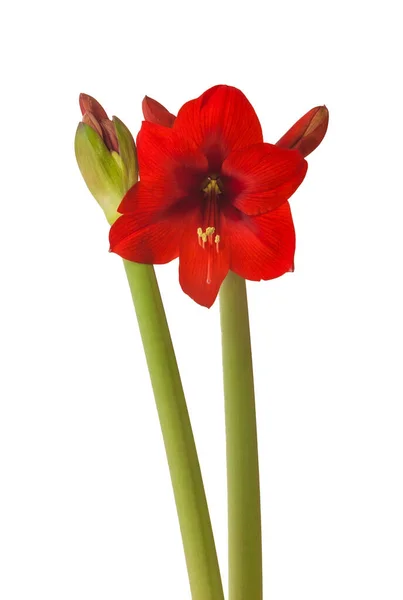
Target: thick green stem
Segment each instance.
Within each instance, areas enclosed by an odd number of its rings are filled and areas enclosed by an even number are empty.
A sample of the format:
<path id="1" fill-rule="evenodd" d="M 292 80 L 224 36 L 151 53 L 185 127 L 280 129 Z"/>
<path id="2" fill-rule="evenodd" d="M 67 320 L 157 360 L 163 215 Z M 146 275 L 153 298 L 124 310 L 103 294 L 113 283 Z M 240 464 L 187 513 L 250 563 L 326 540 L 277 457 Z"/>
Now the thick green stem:
<path id="1" fill-rule="evenodd" d="M 180 377 L 165 314 L 153 266 L 124 261 L 125 268 L 136 312 L 153 389 L 166 451 L 181 531 L 191 590 L 192 600 L 223 600 L 223 591 L 211 525 L 199 463 Z"/>
<path id="2" fill-rule="evenodd" d="M 227 466 L 228 514 L 229 600 L 262 600 L 262 557 L 259 471 L 253 372 L 248 310 L 245 280 L 230 271 L 222 286 L 220 293 L 220 304 L 225 403 Z"/>

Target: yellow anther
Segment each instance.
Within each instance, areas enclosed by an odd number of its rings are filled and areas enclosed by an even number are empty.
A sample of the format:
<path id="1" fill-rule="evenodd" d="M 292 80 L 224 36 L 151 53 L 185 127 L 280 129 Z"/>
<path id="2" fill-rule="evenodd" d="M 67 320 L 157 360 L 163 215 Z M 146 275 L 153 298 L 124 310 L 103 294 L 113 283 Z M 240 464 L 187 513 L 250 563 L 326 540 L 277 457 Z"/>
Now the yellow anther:
<path id="1" fill-rule="evenodd" d="M 207 240 L 211 246 L 214 242 L 216 245 L 217 253 L 218 251 L 218 247 L 220 240 L 220 235 L 216 234 L 213 240 L 213 236 L 215 232 L 215 227 L 209 226 L 204 232 L 201 227 L 197 228 L 197 235 L 199 240 L 199 244 L 204 250 Z"/>

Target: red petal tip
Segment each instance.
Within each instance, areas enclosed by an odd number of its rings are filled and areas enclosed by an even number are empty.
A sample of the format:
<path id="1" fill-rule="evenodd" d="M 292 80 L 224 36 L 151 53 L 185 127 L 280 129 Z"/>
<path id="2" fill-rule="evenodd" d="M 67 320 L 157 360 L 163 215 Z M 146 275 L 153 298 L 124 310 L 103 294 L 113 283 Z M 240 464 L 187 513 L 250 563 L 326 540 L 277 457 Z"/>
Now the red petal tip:
<path id="1" fill-rule="evenodd" d="M 90 113 L 94 115 L 97 120 L 107 119 L 108 117 L 106 112 L 102 106 L 96 99 L 89 95 L 82 93 L 79 96 L 79 106 L 83 116 L 86 113 Z"/>
<path id="2" fill-rule="evenodd" d="M 167 127 L 172 127 L 176 117 L 171 113 L 161 104 L 155 100 L 147 96 L 145 96 L 142 102 L 142 107 L 144 118 L 147 121 Z"/>

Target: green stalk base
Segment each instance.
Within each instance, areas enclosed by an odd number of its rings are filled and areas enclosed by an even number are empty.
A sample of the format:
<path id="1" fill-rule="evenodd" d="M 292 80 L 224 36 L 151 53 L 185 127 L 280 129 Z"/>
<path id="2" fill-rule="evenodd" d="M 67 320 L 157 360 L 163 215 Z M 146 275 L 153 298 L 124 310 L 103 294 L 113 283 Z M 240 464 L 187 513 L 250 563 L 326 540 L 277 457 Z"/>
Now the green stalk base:
<path id="1" fill-rule="evenodd" d="M 192 600 L 223 600 L 223 591 L 209 513 L 197 454 L 180 376 L 166 318 L 153 266 L 124 261 L 125 268 L 137 317 L 153 389 L 168 461 L 179 521 L 190 584 Z"/>
<path id="2" fill-rule="evenodd" d="M 222 286 L 220 293 L 220 309 L 222 336 L 226 431 L 227 469 L 229 589 L 229 600 L 262 600 L 262 553 L 260 493 L 256 418 L 249 320 L 245 280 L 230 271 Z"/>

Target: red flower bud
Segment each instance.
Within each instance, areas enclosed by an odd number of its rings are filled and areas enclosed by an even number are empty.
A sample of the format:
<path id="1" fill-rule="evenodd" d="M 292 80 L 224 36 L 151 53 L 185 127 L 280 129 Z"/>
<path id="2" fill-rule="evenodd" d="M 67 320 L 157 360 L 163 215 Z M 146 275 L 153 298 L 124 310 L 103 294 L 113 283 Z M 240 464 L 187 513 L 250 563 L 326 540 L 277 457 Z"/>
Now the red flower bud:
<path id="1" fill-rule="evenodd" d="M 278 141 L 276 145 L 283 148 L 296 149 L 305 157 L 317 148 L 323 139 L 326 133 L 328 125 L 329 115 L 328 109 L 324 106 L 320 106 L 312 109 L 308 112 L 292 126 L 286 134 Z"/>
<path id="2" fill-rule="evenodd" d="M 161 104 L 155 100 L 147 96 L 145 96 L 142 103 L 142 107 L 144 118 L 147 121 L 167 127 L 172 127 L 176 117 L 172 114 Z"/>
<path id="3" fill-rule="evenodd" d="M 106 112 L 98 101 L 86 94 L 80 94 L 79 99 L 80 108 L 83 116 L 82 121 L 94 129 L 100 135 L 109 151 L 119 152 L 119 146 L 114 124 L 108 117 Z"/>

